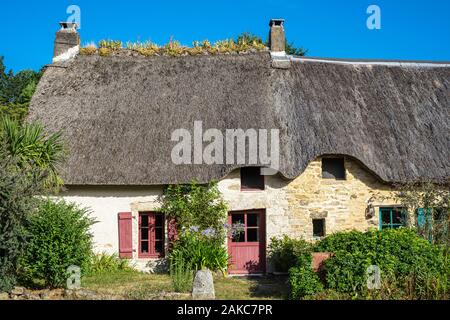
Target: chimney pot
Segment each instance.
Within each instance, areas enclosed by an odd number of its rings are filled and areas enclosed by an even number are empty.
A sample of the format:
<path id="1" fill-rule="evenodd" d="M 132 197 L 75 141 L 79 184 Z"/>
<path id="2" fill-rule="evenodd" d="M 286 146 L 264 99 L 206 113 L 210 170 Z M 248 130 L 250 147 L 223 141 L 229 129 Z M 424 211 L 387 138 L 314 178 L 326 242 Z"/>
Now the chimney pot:
<path id="1" fill-rule="evenodd" d="M 286 43 L 284 25 L 284 19 L 271 19 L 269 24 L 270 28 L 269 39 L 269 46 L 271 51 L 274 52 L 284 52 L 285 50 L 285 45 Z"/>
<path id="2" fill-rule="evenodd" d="M 68 60 L 72 58 L 79 52 L 80 44 L 80 37 L 77 31 L 77 24 L 69 22 L 60 22 L 61 29 L 58 31 L 56 33 L 54 44 L 54 49 L 53 62 L 60 62 Z"/>
<path id="3" fill-rule="evenodd" d="M 61 30 L 65 30 L 67 29 L 76 31 L 76 30 L 78 27 L 77 23 L 67 22 L 60 22 Z"/>

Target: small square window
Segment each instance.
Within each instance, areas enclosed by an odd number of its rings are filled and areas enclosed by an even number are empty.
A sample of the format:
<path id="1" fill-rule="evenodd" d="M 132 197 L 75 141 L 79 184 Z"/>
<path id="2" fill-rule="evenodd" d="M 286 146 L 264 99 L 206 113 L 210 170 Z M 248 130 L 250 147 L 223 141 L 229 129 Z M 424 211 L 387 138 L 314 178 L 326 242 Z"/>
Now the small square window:
<path id="1" fill-rule="evenodd" d="M 249 167 L 245 168 L 241 168 L 240 174 L 241 178 L 241 190 L 264 190 L 265 187 L 264 182 L 264 177 L 261 173 L 261 169 L 258 167 Z"/>
<path id="2" fill-rule="evenodd" d="M 313 219 L 313 237 L 315 237 L 320 238 L 325 236 L 325 219 Z"/>
<path id="3" fill-rule="evenodd" d="M 345 180 L 346 179 L 344 158 L 323 158 L 322 161 L 322 178 L 327 179 Z"/>

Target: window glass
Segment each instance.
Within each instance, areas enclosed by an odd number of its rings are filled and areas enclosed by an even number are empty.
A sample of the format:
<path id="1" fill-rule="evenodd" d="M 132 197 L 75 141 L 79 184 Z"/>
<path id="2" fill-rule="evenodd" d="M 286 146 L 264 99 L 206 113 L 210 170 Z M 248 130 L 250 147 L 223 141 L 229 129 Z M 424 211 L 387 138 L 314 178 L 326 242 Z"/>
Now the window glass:
<path id="1" fill-rule="evenodd" d="M 234 234 L 233 239 L 232 237 L 232 242 L 245 242 L 245 232 L 246 234 L 245 230 L 243 230 L 239 232 Z"/>
<path id="2" fill-rule="evenodd" d="M 239 223 L 244 224 L 245 222 L 244 214 L 233 214 L 232 217 L 232 223 L 233 225 Z"/>
<path id="3" fill-rule="evenodd" d="M 141 226 L 144 227 L 148 227 L 149 223 L 149 216 L 147 215 L 141 215 Z"/>
<path id="4" fill-rule="evenodd" d="M 325 235 L 325 219 L 313 219 L 313 236 L 316 237 L 324 237 Z"/>
<path id="5" fill-rule="evenodd" d="M 244 190 L 264 190 L 264 176 L 261 175 L 261 168 L 257 167 L 248 167 L 246 168 L 241 168 L 241 189 Z"/>
<path id="6" fill-rule="evenodd" d="M 156 228 L 155 231 L 155 240 L 162 240 L 163 238 L 163 229 L 161 228 Z"/>
<path id="7" fill-rule="evenodd" d="M 394 224 L 403 224 L 403 219 L 404 221 L 402 210 L 400 209 L 393 209 L 392 216 L 393 221 L 391 222 Z"/>
<path id="8" fill-rule="evenodd" d="M 141 244 L 141 253 L 147 254 L 148 252 L 148 247 L 149 249 L 148 242 L 149 241 L 142 241 Z"/>
<path id="9" fill-rule="evenodd" d="M 345 163 L 344 158 L 322 158 L 322 178 L 327 179 L 345 180 L 346 179 L 345 170 Z"/>
<path id="10" fill-rule="evenodd" d="M 247 229 L 247 242 L 258 242 L 259 240 L 258 231 L 260 230 L 257 228 L 251 228 Z"/>
<path id="11" fill-rule="evenodd" d="M 159 253 L 162 253 L 163 251 L 163 243 L 162 241 L 159 241 L 155 242 L 155 251 Z"/>
<path id="12" fill-rule="evenodd" d="M 155 226 L 160 227 L 164 226 L 163 225 L 163 215 L 161 214 L 156 214 L 155 217 Z"/>
<path id="13" fill-rule="evenodd" d="M 250 227 L 258 227 L 259 225 L 259 214 L 248 214 L 247 217 L 247 226 Z"/>
<path id="14" fill-rule="evenodd" d="M 381 211 L 381 215 L 382 223 L 385 224 L 390 224 L 391 220 L 390 222 L 390 210 L 383 210 Z"/>

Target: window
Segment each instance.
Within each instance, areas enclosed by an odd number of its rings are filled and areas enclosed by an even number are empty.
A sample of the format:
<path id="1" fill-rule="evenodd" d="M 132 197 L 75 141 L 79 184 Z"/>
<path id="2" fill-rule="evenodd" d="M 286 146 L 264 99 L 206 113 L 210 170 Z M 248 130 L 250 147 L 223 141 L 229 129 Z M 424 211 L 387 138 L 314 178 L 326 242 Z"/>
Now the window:
<path id="1" fill-rule="evenodd" d="M 164 244 L 165 240 L 164 231 L 164 215 L 159 213 L 140 213 L 139 218 L 139 257 L 164 257 Z"/>
<path id="2" fill-rule="evenodd" d="M 346 179 L 345 168 L 344 158 L 322 158 L 322 178 L 327 179 L 345 180 Z"/>
<path id="3" fill-rule="evenodd" d="M 406 214 L 403 208 L 397 207 L 389 207 L 391 208 L 384 207 L 386 208 L 380 208 L 380 228 L 381 230 L 386 229 L 395 229 L 397 228 L 406 226 Z"/>
<path id="4" fill-rule="evenodd" d="M 243 213 L 233 213 L 231 216 L 231 224 L 237 228 L 237 233 L 232 237 L 232 242 L 239 242 L 256 243 L 260 242 L 260 218 L 261 220 L 260 213 L 256 212 L 247 212 Z"/>
<path id="5" fill-rule="evenodd" d="M 313 237 L 318 238 L 320 238 L 325 236 L 325 219 L 313 219 Z"/>
<path id="6" fill-rule="evenodd" d="M 241 190 L 245 190 L 249 191 L 254 190 L 264 190 L 265 186 L 264 180 L 264 176 L 262 175 L 261 174 L 261 169 L 258 167 L 250 167 L 246 168 L 241 168 Z"/>

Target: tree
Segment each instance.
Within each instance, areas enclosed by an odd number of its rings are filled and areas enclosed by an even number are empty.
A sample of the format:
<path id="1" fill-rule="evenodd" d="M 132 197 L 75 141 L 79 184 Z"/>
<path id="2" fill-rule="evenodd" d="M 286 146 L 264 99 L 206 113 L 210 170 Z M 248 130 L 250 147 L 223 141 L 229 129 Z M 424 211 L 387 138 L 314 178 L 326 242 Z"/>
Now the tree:
<path id="1" fill-rule="evenodd" d="M 25 250 L 28 238 L 27 230 L 28 222 L 28 215 L 34 211 L 36 207 L 37 198 L 35 196 L 42 192 L 41 188 L 43 176 L 41 172 L 31 167 L 20 169 L 17 163 L 17 159 L 11 156 L 7 151 L 3 143 L 0 146 L 0 291 L 6 291 L 12 288 L 17 282 L 17 273 L 20 260 Z"/>
<path id="2" fill-rule="evenodd" d="M 58 176 L 58 167 L 66 157 L 66 151 L 61 138 L 61 133 L 55 133 L 50 135 L 46 135 L 42 126 L 38 124 L 34 123 L 20 125 L 18 121 L 10 119 L 9 117 L 3 117 L 0 121 L 0 136 L 4 142 L 5 151 L 11 156 L 15 158 L 18 168 L 22 170 L 29 170 L 36 169 L 45 174 L 45 178 L 42 185 L 47 189 L 57 190 L 63 183 L 62 179 Z"/>
<path id="3" fill-rule="evenodd" d="M 292 55 L 300 56 L 304 56 L 307 54 L 308 50 L 303 48 L 304 47 L 298 47 L 300 48 L 295 47 L 293 42 L 290 43 L 286 41 L 286 48 L 285 50 L 287 54 Z"/>
<path id="4" fill-rule="evenodd" d="M 17 120 L 22 121 L 27 113 L 28 111 L 29 104 L 43 72 L 36 72 L 32 70 L 24 70 L 14 74 L 12 70 L 6 73 L 6 68 L 4 64 L 3 57 L 0 57 L 0 115 L 7 115 Z"/>
<path id="5" fill-rule="evenodd" d="M 4 103 L 4 101 L 2 99 L 2 95 L 1 93 L 4 92 L 4 88 L 8 85 L 7 84 L 8 77 L 5 72 L 6 70 L 4 63 L 4 57 L 0 55 L 0 103 Z"/>

